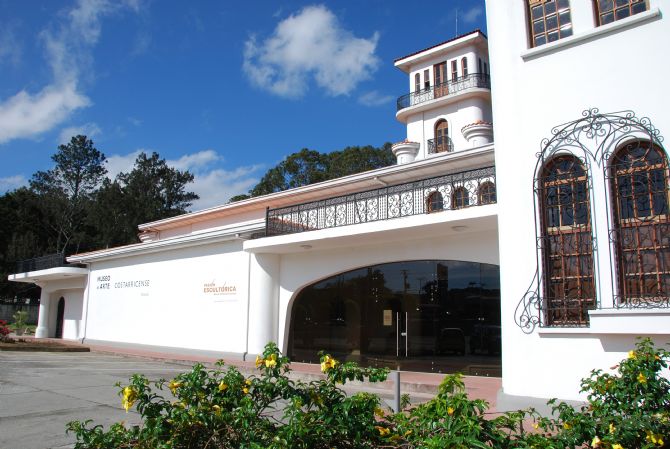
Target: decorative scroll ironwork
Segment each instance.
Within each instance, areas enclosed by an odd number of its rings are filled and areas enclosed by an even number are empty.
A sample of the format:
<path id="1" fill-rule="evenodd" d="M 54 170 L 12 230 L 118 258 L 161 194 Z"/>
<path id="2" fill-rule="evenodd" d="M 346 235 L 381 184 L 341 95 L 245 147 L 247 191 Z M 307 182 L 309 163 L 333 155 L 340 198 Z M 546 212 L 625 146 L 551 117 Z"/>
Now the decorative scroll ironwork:
<path id="1" fill-rule="evenodd" d="M 337 197 L 275 209 L 268 209 L 266 221 L 266 236 L 274 236 L 392 219 L 428 213 L 437 211 L 431 201 L 433 192 L 439 192 L 442 198 L 441 210 L 450 210 L 495 202 L 495 195 L 490 195 L 491 185 L 495 186 L 495 167 L 486 167 L 479 169 L 461 172 Z M 480 186 L 485 186 L 487 195 L 481 195 Z M 479 202 L 480 198 L 486 198 L 485 202 Z"/>
<path id="2" fill-rule="evenodd" d="M 442 137 L 442 143 L 437 143 L 436 145 L 435 139 L 431 139 L 427 140 L 427 146 L 428 154 L 434 154 L 444 152 L 453 152 L 454 148 L 453 142 L 451 138 L 447 137 Z"/>
<path id="3" fill-rule="evenodd" d="M 551 131 L 552 137 L 541 140 L 541 148 L 537 155 L 534 180 L 536 233 L 537 237 L 537 269 L 530 286 L 519 302 L 515 312 L 515 322 L 524 332 L 531 333 L 537 326 L 558 325 L 574 326 L 574 324 L 546 323 L 547 303 L 546 289 L 547 281 L 547 271 L 543 261 L 543 251 L 547 244 L 542 237 L 542 223 L 538 212 L 539 206 L 538 202 L 539 176 L 543 167 L 552 159 L 561 155 L 571 155 L 578 158 L 583 164 L 589 177 L 588 189 L 592 191 L 591 176 L 595 174 L 592 170 L 592 164 L 602 170 L 598 177 L 605 182 L 605 207 L 609 233 L 609 242 L 616 247 L 620 239 L 619 232 L 610 220 L 614 216 L 610 207 L 616 203 L 610 196 L 608 183 L 611 157 L 618 150 L 631 142 L 647 141 L 653 147 L 662 148 L 663 138 L 647 117 L 637 117 L 633 111 L 623 111 L 611 113 L 600 113 L 597 108 L 583 110 L 582 118 L 554 127 Z M 638 298 L 624 302 L 620 296 L 616 296 L 614 307 L 648 307 L 669 306 L 667 297 Z M 593 254 L 597 254 L 597 232 L 590 237 Z M 596 219 L 597 214 L 593 214 L 590 218 L 592 229 L 597 230 Z M 591 194 L 591 209 L 596 210 L 598 205 L 592 200 L 598 196 Z M 611 268 L 616 270 L 617 261 L 611 260 Z M 602 306 L 596 301 L 591 307 L 597 308 Z M 618 291 L 613 284 L 613 291 Z M 667 180 L 665 186 L 667 192 Z"/>
<path id="4" fill-rule="evenodd" d="M 19 261 L 17 262 L 16 271 L 18 273 L 22 273 L 43 270 L 57 267 L 66 266 L 64 253 L 57 253 L 30 259 Z"/>
<path id="5" fill-rule="evenodd" d="M 425 89 L 416 92 L 412 92 L 402 96 L 397 99 L 397 111 L 429 101 L 437 98 L 455 94 L 473 88 L 483 88 L 490 89 L 490 76 L 482 73 L 475 73 L 429 87 Z"/>

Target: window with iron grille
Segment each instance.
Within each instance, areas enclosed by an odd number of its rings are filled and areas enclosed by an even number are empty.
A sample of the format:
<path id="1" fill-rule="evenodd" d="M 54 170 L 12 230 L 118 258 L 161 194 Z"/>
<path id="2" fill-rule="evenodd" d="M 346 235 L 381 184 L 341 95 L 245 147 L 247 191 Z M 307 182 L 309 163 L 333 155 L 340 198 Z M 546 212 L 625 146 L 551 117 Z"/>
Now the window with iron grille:
<path id="1" fill-rule="evenodd" d="M 663 150 L 647 141 L 637 140 L 629 143 L 618 150 L 611 159 L 609 178 L 613 201 L 614 228 L 612 234 L 616 260 L 616 275 L 618 287 L 617 306 L 651 306 L 661 303 L 667 304 L 670 293 L 670 221 L 668 211 L 668 162 Z"/>
<path id="2" fill-rule="evenodd" d="M 586 169 L 579 159 L 570 155 L 563 155 L 550 160 L 543 169 L 538 180 L 538 199 L 541 217 L 541 246 L 542 250 L 545 323 L 550 326 L 583 326 L 588 324 L 588 310 L 595 308 L 596 303 L 594 283 L 593 244 L 590 215 L 589 181 Z"/>
<path id="3" fill-rule="evenodd" d="M 455 209 L 467 207 L 469 204 L 469 198 L 468 191 L 463 187 L 457 187 L 452 195 L 452 208 Z"/>
<path id="4" fill-rule="evenodd" d="M 434 191 L 427 197 L 426 204 L 426 208 L 428 213 L 436 212 L 444 210 L 444 203 L 442 194 L 440 192 Z"/>
<path id="5" fill-rule="evenodd" d="M 569 0 L 527 0 L 529 22 L 531 41 L 531 46 L 536 47 L 573 35 Z"/>
<path id="6" fill-rule="evenodd" d="M 594 4 L 596 11 L 598 25 L 603 25 L 646 11 L 648 8 L 647 0 L 594 0 Z"/>
<path id="7" fill-rule="evenodd" d="M 480 205 L 496 203 L 496 191 L 495 186 L 491 181 L 486 181 L 479 186 L 478 193 L 478 201 Z"/>

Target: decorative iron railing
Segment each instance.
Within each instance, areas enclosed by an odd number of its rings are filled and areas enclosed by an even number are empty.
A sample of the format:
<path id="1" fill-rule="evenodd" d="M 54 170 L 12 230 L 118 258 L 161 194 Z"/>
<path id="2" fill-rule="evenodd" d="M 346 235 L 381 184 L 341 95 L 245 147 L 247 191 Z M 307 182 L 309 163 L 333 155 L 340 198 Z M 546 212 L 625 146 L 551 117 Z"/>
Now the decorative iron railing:
<path id="1" fill-rule="evenodd" d="M 435 143 L 435 139 L 431 139 L 427 140 L 427 146 L 428 154 L 432 154 L 444 152 L 452 152 L 454 149 L 453 141 L 449 137 L 443 138 L 442 142 Z"/>
<path id="2" fill-rule="evenodd" d="M 16 268 L 16 273 L 22 273 L 41 270 L 64 266 L 68 265 L 65 260 L 64 253 L 57 253 L 30 259 L 18 261 Z"/>
<path id="3" fill-rule="evenodd" d="M 397 111 L 438 98 L 456 94 L 463 91 L 474 88 L 483 88 L 490 89 L 490 76 L 486 74 L 475 73 L 462 77 L 460 77 L 455 80 L 449 81 L 418 91 L 409 93 L 398 98 L 397 101 Z"/>
<path id="4" fill-rule="evenodd" d="M 486 167 L 479 169 L 471 170 L 347 195 L 280 208 L 267 210 L 266 225 L 266 236 L 275 236 L 392 219 L 494 203 L 496 202 L 495 183 L 495 167 Z"/>

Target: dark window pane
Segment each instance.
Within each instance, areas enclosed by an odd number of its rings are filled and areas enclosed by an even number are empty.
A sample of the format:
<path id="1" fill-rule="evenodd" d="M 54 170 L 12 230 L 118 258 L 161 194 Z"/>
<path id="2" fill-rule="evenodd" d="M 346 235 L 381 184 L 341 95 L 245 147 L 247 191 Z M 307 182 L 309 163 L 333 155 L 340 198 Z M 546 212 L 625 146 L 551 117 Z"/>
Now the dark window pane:
<path id="1" fill-rule="evenodd" d="M 558 31 L 555 31 L 548 33 L 547 39 L 548 37 L 548 42 L 552 42 L 557 40 L 559 39 L 559 35 Z"/>
<path id="2" fill-rule="evenodd" d="M 562 27 L 570 24 L 571 23 L 570 16 L 570 11 L 568 10 L 563 12 L 559 13 L 559 22 L 561 26 Z"/>
<path id="3" fill-rule="evenodd" d="M 616 10 L 616 20 L 619 20 L 627 17 L 630 16 L 630 10 L 627 6 L 626 8 L 623 8 Z"/>
<path id="4" fill-rule="evenodd" d="M 626 5 L 628 5 L 630 0 L 616 0 L 616 7 L 620 7 Z"/>
<path id="5" fill-rule="evenodd" d="M 602 25 L 610 23 L 614 21 L 614 14 L 611 12 L 601 15 L 601 23 Z"/>
<path id="6" fill-rule="evenodd" d="M 568 37 L 572 35 L 572 26 L 570 25 L 564 28 L 561 28 L 560 32 L 560 36 L 561 38 Z"/>
<path id="7" fill-rule="evenodd" d="M 646 11 L 647 9 L 646 3 L 643 1 L 633 4 L 632 9 L 632 14 L 637 14 Z"/>
<path id="8" fill-rule="evenodd" d="M 543 9 L 542 5 L 537 5 L 539 6 L 535 6 L 531 9 L 532 15 L 532 19 L 534 20 L 540 18 L 542 18 L 543 14 Z"/>
<path id="9" fill-rule="evenodd" d="M 539 36 L 535 36 L 535 46 L 538 46 L 543 45 L 547 42 L 546 39 L 545 35 L 537 35 Z"/>
<path id="10" fill-rule="evenodd" d="M 547 31 L 553 30 L 558 28 L 558 22 L 557 15 L 553 14 L 555 15 L 547 16 L 546 21 L 546 25 Z"/>
<path id="11" fill-rule="evenodd" d="M 538 34 L 543 33 L 545 30 L 544 26 L 544 22 L 541 18 L 541 20 L 535 21 L 533 24 L 533 33 L 537 35 Z"/>
<path id="12" fill-rule="evenodd" d="M 545 14 L 547 15 L 552 14 L 556 12 L 556 2 L 553 0 L 552 0 L 545 3 Z"/>
<path id="13" fill-rule="evenodd" d="M 611 0 L 599 0 L 599 9 L 601 13 L 607 12 L 612 10 L 613 6 L 613 1 Z"/>
<path id="14" fill-rule="evenodd" d="M 562 10 L 569 8 L 569 1 L 567 0 L 558 0 L 558 7 L 559 11 Z"/>

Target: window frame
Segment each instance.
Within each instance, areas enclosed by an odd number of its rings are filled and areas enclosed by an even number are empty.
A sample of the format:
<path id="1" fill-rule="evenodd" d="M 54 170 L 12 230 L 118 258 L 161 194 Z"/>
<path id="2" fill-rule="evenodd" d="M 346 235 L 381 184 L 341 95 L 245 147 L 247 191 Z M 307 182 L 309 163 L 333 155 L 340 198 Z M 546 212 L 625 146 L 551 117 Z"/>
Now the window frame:
<path id="1" fill-rule="evenodd" d="M 440 212 L 445 210 L 444 204 L 444 200 L 443 196 L 439 191 L 435 190 L 429 194 L 426 198 L 426 212 L 431 213 Z"/>
<path id="2" fill-rule="evenodd" d="M 649 10 L 649 0 L 623 0 L 628 2 L 628 4 L 617 6 L 617 0 L 610 0 L 612 6 L 610 11 L 609 9 L 602 13 L 601 12 L 601 2 L 606 0 L 593 0 L 593 7 L 595 22 L 597 27 L 613 23 L 617 21 L 626 19 L 635 15 Z M 626 8 L 629 12 L 628 15 L 617 18 L 617 12 L 625 10 Z M 611 13 L 612 15 L 612 19 L 603 23 L 602 17 Z M 643 5 L 645 9 L 641 9 L 634 12 L 633 8 L 637 5 Z"/>
<path id="3" fill-rule="evenodd" d="M 540 47 L 573 35 L 572 9 L 570 5 L 570 0 L 525 0 L 527 17 L 528 37 L 529 47 L 532 48 Z M 549 29 L 548 19 L 555 16 L 556 26 Z M 533 11 L 539 5 L 542 9 L 542 13 L 535 18 Z M 541 31 L 536 32 L 535 25 L 540 22 L 541 17 L 542 23 Z M 555 31 L 557 34 L 557 38 L 551 41 L 549 36 Z M 554 9 L 547 12 L 547 8 L 549 4 L 553 4 Z M 538 37 L 543 36 L 543 42 L 538 43 Z M 562 23 L 562 20 L 566 20 L 566 23 Z M 565 2 L 565 6 L 560 5 Z M 561 19 L 562 16 L 567 18 Z"/>

